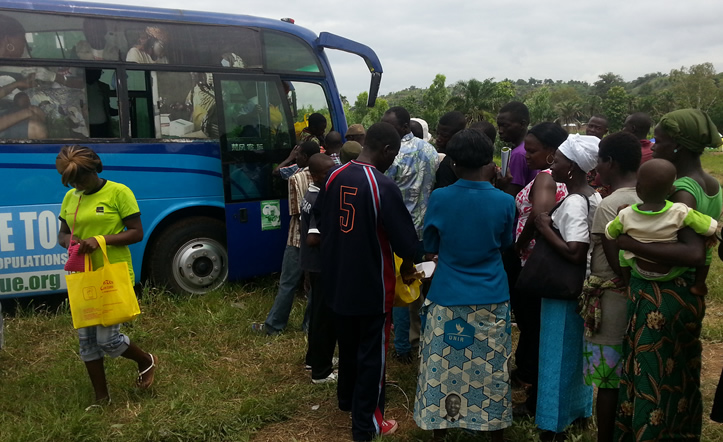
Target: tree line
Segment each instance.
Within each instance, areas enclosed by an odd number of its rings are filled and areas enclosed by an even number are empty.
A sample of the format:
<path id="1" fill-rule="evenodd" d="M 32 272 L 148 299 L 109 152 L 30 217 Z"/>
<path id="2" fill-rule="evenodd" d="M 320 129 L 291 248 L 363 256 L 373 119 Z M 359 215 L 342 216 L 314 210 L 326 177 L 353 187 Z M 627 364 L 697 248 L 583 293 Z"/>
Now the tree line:
<path id="1" fill-rule="evenodd" d="M 367 127 L 380 120 L 385 111 L 391 106 L 404 106 L 414 118 L 419 117 L 427 121 L 430 131 L 434 132 L 440 116 L 451 110 L 458 110 L 466 115 L 468 122 L 483 120 L 494 122 L 496 114 L 505 103 L 515 100 L 522 101 L 528 106 L 532 125 L 545 121 L 554 121 L 566 125 L 579 126 L 592 116 L 601 114 L 608 118 L 610 131 L 620 131 L 627 115 L 634 112 L 646 112 L 656 121 L 666 113 L 681 108 L 695 108 L 708 112 L 718 128 L 723 127 L 723 89 L 721 85 L 723 73 L 718 74 L 712 64 L 708 62 L 672 70 L 668 75 L 660 72 L 646 74 L 628 83 L 618 74 L 610 72 L 600 75 L 595 83 L 573 80 L 567 81 L 547 79 L 541 80 L 535 78 L 495 81 L 492 77 L 481 81 L 476 79 L 462 80 L 447 86 L 445 74 L 437 74 L 429 87 L 424 89 L 413 86 L 378 98 L 373 108 L 366 107 L 368 92 L 360 93 L 353 104 L 342 96 L 348 125 L 359 123 Z"/>

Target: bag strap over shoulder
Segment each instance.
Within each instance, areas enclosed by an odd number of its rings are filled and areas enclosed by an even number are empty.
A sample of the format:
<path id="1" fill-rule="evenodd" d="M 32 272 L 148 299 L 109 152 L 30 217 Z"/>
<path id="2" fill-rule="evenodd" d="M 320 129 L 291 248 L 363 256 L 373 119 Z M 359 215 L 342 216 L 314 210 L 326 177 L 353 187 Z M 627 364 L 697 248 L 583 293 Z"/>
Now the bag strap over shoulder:
<path id="1" fill-rule="evenodd" d="M 572 193 L 570 194 L 569 194 L 554 206 L 549 213 L 549 216 L 553 216 L 552 215 L 562 204 L 567 198 L 573 195 L 579 195 L 585 198 L 587 205 L 588 213 L 590 209 L 590 204 L 589 197 L 581 193 Z"/>

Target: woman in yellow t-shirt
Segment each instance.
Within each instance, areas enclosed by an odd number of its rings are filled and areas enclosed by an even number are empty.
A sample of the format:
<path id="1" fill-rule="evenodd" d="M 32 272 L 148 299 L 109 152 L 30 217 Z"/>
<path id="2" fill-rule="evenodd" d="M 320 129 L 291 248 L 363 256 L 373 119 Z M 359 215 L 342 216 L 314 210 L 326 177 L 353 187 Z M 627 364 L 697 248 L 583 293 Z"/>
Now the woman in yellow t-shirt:
<path id="1" fill-rule="evenodd" d="M 92 253 L 100 247 L 94 236 L 103 235 L 106 241 L 109 261 L 113 263 L 126 261 L 128 265 L 131 281 L 135 280 L 128 245 L 140 242 L 144 237 L 138 205 L 132 192 L 124 185 L 100 178 L 97 174 L 102 171 L 102 162 L 96 153 L 88 147 L 72 145 L 62 148 L 56 159 L 56 168 L 62 176 L 62 184 L 73 187 L 64 197 L 60 214 L 61 227 L 58 237 L 60 246 L 68 248 L 72 240 L 80 243 L 79 254 L 91 253 L 94 266 L 102 266 L 103 258 L 99 253 Z M 121 333 L 119 324 L 107 327 L 99 326 L 79 328 L 80 357 L 84 361 L 95 392 L 95 402 L 87 410 L 110 403 L 104 368 L 104 356 L 116 357 L 122 356 L 138 363 L 137 386 L 142 389 L 148 389 L 153 383 L 158 359 L 141 349 Z"/>

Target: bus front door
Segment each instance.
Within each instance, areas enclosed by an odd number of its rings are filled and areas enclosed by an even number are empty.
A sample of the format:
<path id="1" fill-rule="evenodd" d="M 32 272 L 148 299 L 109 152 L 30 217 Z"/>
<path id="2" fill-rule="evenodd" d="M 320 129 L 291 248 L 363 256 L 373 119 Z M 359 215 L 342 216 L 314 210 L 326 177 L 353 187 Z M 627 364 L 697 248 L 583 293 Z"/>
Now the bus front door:
<path id="1" fill-rule="evenodd" d="M 221 145 L 226 213 L 227 236 L 230 280 L 241 279 L 279 271 L 288 234 L 289 216 L 287 197 L 287 182 L 272 174 L 274 167 L 288 155 L 294 140 L 289 108 L 279 77 L 257 76 L 215 75 L 216 96 L 221 98 L 217 106 Z"/>

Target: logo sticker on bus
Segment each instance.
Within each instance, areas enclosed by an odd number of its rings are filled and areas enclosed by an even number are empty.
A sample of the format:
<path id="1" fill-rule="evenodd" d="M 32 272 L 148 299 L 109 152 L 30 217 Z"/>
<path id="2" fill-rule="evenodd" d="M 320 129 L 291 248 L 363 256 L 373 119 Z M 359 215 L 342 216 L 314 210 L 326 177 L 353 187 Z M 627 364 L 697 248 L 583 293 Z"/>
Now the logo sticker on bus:
<path id="1" fill-rule="evenodd" d="M 262 231 L 280 229 L 281 225 L 281 221 L 280 200 L 268 200 L 260 202 L 261 208 L 261 223 Z"/>

